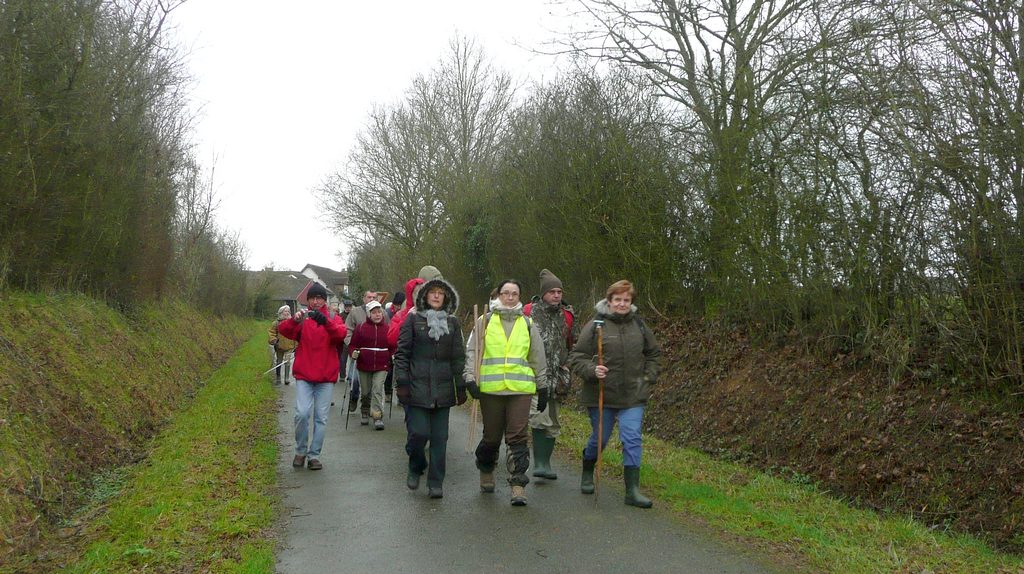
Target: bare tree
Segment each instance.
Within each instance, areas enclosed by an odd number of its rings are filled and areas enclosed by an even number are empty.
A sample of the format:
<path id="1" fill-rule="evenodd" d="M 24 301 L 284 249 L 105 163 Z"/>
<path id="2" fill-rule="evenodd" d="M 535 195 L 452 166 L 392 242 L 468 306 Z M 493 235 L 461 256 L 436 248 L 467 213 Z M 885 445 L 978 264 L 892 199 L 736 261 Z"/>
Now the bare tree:
<path id="1" fill-rule="evenodd" d="M 457 38 L 450 44 L 450 52 L 433 72 L 415 79 L 401 103 L 373 110 L 365 129 L 358 137 L 345 169 L 330 176 L 318 190 L 330 213 L 330 221 L 335 230 L 349 239 L 360 251 L 369 245 L 393 242 L 412 253 L 434 244 L 450 223 L 451 206 L 488 179 L 500 150 L 500 135 L 514 94 L 509 76 L 492 68 L 481 49 L 471 40 Z"/>
<path id="2" fill-rule="evenodd" d="M 800 74 L 824 43 L 804 21 L 819 3 L 812 0 L 757 0 L 745 2 L 726 0 L 657 0 L 653 1 L 579 0 L 579 4 L 595 25 L 570 37 L 570 50 L 641 68 L 664 96 L 679 106 L 676 128 L 695 137 L 687 138 L 701 148 L 690 151 L 697 169 L 704 169 L 704 199 L 710 220 L 705 266 L 712 301 L 749 286 L 751 273 L 779 273 L 767 259 L 778 259 L 781 217 L 763 217 L 781 202 L 771 162 L 763 143 L 767 128 L 784 118 L 782 100 L 800 84 Z"/>

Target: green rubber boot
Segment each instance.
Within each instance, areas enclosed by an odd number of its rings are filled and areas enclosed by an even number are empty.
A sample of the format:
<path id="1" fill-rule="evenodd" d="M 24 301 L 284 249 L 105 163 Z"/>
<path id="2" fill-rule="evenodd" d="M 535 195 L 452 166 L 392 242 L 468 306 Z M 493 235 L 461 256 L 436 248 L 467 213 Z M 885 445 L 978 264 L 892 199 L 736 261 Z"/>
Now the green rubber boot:
<path id="1" fill-rule="evenodd" d="M 532 429 L 533 449 L 535 467 L 532 473 L 533 476 L 547 479 L 554 480 L 558 478 L 552 467 L 550 462 L 556 440 L 548 435 L 543 429 Z"/>
<path id="2" fill-rule="evenodd" d="M 625 504 L 641 508 L 651 508 L 653 505 L 652 501 L 639 492 L 640 469 L 637 467 L 624 467 L 623 470 L 625 485 L 625 495 L 624 500 Z"/>
<path id="3" fill-rule="evenodd" d="M 586 494 L 593 494 L 595 491 L 594 474 L 597 460 L 591 460 L 583 459 L 582 464 L 581 493 Z"/>

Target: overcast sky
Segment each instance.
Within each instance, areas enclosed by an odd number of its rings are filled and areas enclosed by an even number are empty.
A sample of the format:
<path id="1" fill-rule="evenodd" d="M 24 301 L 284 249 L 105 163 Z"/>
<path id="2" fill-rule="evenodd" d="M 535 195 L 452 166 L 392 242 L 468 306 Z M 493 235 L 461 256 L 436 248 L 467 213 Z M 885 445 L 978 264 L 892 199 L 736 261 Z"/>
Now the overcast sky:
<path id="1" fill-rule="evenodd" d="M 310 215 L 315 206 L 311 191 L 330 173 L 342 168 L 356 134 L 361 130 L 373 105 L 396 102 L 417 74 L 427 74 L 444 54 L 456 32 L 476 39 L 496 65 L 523 78 L 539 79 L 554 63 L 517 46 L 539 46 L 553 35 L 548 0 L 518 0 L 512 3 L 477 0 L 392 1 L 387 3 L 310 0 L 286 3 L 257 0 L 189 0 L 171 14 L 178 38 L 187 51 L 194 82 L 192 95 L 198 112 L 195 136 L 200 160 L 209 166 L 216 156 L 214 182 L 220 205 L 216 218 L 222 227 L 237 232 L 249 250 L 248 267 L 300 270 L 307 262 L 342 270 L 342 241 Z"/>

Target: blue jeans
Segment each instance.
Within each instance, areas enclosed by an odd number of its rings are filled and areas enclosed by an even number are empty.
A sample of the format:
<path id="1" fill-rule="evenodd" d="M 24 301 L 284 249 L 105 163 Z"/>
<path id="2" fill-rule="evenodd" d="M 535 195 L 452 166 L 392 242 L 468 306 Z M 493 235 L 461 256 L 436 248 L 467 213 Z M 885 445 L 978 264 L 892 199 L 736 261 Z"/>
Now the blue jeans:
<path id="1" fill-rule="evenodd" d="M 623 446 L 623 467 L 639 467 L 641 463 L 642 447 L 642 438 L 641 431 L 644 406 L 637 406 L 623 409 L 604 407 L 603 423 L 602 451 L 607 444 L 611 436 L 613 425 L 618 422 L 620 440 Z M 583 457 L 587 460 L 597 460 L 598 411 L 597 407 L 588 407 L 588 412 L 593 430 L 584 450 Z"/>
<path id="2" fill-rule="evenodd" d="M 334 384 L 330 383 L 311 383 L 301 380 L 296 380 L 296 386 L 295 425 L 296 455 L 306 455 L 312 459 L 319 459 L 325 436 L 326 427 L 333 394 Z M 312 441 L 309 441 L 310 415 L 314 415 Z"/>

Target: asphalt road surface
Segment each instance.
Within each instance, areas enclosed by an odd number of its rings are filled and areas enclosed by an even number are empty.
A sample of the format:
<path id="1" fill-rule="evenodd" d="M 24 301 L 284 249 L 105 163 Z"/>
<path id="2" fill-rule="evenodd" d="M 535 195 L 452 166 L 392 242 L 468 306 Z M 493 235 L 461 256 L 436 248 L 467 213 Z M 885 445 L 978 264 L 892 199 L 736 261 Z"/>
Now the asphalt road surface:
<path id="1" fill-rule="evenodd" d="M 527 507 L 511 507 L 502 448 L 495 494 L 481 494 L 472 455 L 467 452 L 468 410 L 452 408 L 443 499 L 428 499 L 425 474 L 418 491 L 409 491 L 405 485 L 407 461 L 403 412 L 399 404 L 383 432 L 360 424 L 358 412 L 352 414 L 346 430 L 343 387 L 337 386 L 322 455 L 323 470 L 292 469 L 293 448 L 294 385 L 282 386 L 279 416 L 281 449 L 277 468 L 284 501 L 277 561 L 277 572 L 303 574 L 324 572 L 380 574 L 391 573 L 589 573 L 757 573 L 778 571 L 766 561 L 677 522 L 655 502 L 655 509 L 647 510 L 624 506 L 620 481 L 611 479 L 602 482 L 599 499 L 579 493 L 580 472 L 577 464 L 553 458 L 559 480 L 530 479 Z"/>

